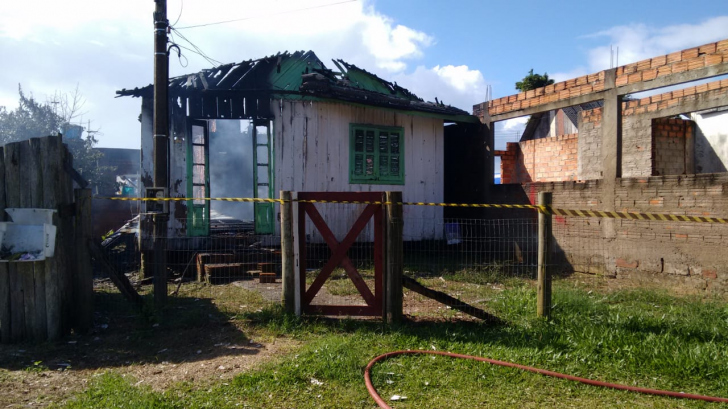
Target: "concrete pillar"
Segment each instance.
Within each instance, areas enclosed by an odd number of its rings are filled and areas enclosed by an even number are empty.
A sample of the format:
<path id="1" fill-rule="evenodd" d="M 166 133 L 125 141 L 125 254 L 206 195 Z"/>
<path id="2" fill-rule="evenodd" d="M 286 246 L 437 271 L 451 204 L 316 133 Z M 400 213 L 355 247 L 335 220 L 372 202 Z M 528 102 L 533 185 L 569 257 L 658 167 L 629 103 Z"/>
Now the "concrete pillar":
<path id="1" fill-rule="evenodd" d="M 622 134 L 622 99 L 616 88 L 616 69 L 605 70 L 605 96 L 603 101 L 602 116 L 602 202 L 601 206 L 603 210 L 610 211 L 615 210 L 615 191 L 617 178 L 621 178 Z M 604 219 L 603 228 L 603 234 L 605 238 L 616 238 L 614 219 Z"/>

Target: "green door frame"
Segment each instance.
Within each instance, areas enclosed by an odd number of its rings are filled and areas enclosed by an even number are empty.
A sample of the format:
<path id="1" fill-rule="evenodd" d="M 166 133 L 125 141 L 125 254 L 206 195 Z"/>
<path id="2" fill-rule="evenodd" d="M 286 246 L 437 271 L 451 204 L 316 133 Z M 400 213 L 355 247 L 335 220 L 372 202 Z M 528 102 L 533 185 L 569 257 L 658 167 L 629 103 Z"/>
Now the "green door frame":
<path id="1" fill-rule="evenodd" d="M 270 199 L 274 198 L 273 193 L 274 170 L 273 157 L 272 122 L 267 120 L 253 120 L 253 133 L 252 137 L 253 149 L 253 172 L 254 185 L 253 190 L 255 198 L 263 198 Z M 274 203 L 254 202 L 254 212 L 255 234 L 272 234 L 275 232 L 274 207 Z M 259 140 L 258 127 L 264 127 L 266 131 L 264 139 Z M 259 155 L 260 147 L 263 152 Z"/>
<path id="2" fill-rule="evenodd" d="M 207 121 L 188 119 L 187 164 L 187 197 L 199 199 L 201 195 L 204 199 L 211 197 L 210 192 L 209 159 L 209 134 Z M 210 229 L 210 202 L 206 200 L 187 200 L 187 235 L 191 237 L 208 236 Z M 202 133 L 198 133 L 201 127 Z M 196 150 L 198 154 L 194 155 Z"/>

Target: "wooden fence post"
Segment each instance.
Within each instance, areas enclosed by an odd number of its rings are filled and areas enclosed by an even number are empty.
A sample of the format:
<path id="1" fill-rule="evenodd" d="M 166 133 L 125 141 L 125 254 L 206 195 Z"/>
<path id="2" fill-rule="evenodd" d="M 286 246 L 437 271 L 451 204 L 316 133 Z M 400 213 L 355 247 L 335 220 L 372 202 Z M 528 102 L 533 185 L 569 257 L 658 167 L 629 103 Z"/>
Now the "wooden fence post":
<path id="1" fill-rule="evenodd" d="M 292 196 L 290 191 L 280 191 L 280 197 L 282 201 L 280 205 L 281 217 L 281 242 L 282 264 L 282 300 L 286 313 L 295 314 L 295 278 L 294 255 L 293 232 L 293 221 L 292 223 L 293 213 L 292 208 L 293 204 L 291 201 Z"/>
<path id="2" fill-rule="evenodd" d="M 10 287 L 8 263 L 0 263 L 0 343 L 10 343 Z M 0 145 L 0 221 L 5 221 L 5 178 L 4 149 Z"/>
<path id="3" fill-rule="evenodd" d="M 403 316 L 403 286 L 402 282 L 403 266 L 403 223 L 402 192 L 385 192 L 385 201 L 390 204 L 385 206 L 385 257 L 384 286 L 385 290 L 384 303 L 384 321 L 388 323 L 401 323 Z"/>
<path id="4" fill-rule="evenodd" d="M 551 257 L 552 225 L 552 215 L 539 211 L 538 218 L 538 273 L 537 316 L 549 318 L 551 310 L 551 270 L 550 261 Z M 539 192 L 538 197 L 539 206 L 551 206 L 552 202 L 552 192 Z"/>
<path id="5" fill-rule="evenodd" d="M 91 238 L 91 219 L 92 193 L 90 189 L 75 189 L 74 193 L 76 213 L 75 218 L 75 235 L 76 269 L 75 281 L 76 295 L 74 301 L 75 306 L 74 310 L 75 328 L 79 333 L 84 333 L 90 330 L 92 326 L 93 316 L 93 276 L 90 253 L 88 245 Z"/>
<path id="6" fill-rule="evenodd" d="M 305 242 L 305 213 L 303 205 L 297 202 L 298 196 L 298 192 L 292 192 L 292 204 L 291 208 L 292 212 L 293 249 L 294 289 L 294 312 L 297 316 L 301 316 L 303 312 L 303 296 L 305 292 L 305 273 L 306 265 Z"/>
<path id="7" fill-rule="evenodd" d="M 60 136 L 50 136 L 41 139 L 41 168 L 43 183 L 43 209 L 57 209 L 60 202 L 61 189 L 60 179 L 64 177 L 61 152 L 62 142 Z M 46 316 L 48 340 L 58 340 L 63 334 L 62 324 L 62 308 L 61 277 L 60 272 L 62 268 L 58 257 L 62 253 L 58 231 L 56 238 L 56 256 L 46 261 L 44 270 L 46 298 Z M 60 231 L 60 216 L 57 212 L 53 217 L 53 223 Z"/>

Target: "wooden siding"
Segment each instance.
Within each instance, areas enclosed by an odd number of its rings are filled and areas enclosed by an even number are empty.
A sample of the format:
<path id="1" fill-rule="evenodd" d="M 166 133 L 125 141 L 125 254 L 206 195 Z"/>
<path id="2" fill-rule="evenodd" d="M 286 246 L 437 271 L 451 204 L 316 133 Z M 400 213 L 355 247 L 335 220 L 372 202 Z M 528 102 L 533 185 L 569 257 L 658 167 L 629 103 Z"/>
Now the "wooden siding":
<path id="1" fill-rule="evenodd" d="M 304 101 L 274 100 L 273 105 L 274 119 L 275 193 L 281 190 L 302 191 L 403 191 L 403 200 L 418 202 L 442 202 L 444 197 L 444 133 L 442 120 L 409 115 L 372 107 L 364 107 L 345 104 Z M 349 184 L 349 127 L 351 123 L 402 127 L 404 131 L 404 151 L 405 185 Z M 444 234 L 442 207 L 404 206 L 404 231 L 405 240 L 416 240 L 442 238 Z M 338 239 L 342 239 L 364 207 L 359 205 L 319 204 L 318 209 Z M 360 240 L 370 241 L 374 235 L 371 224 L 360 236 Z M 322 242 L 321 237 L 309 224 L 307 229 L 313 242 Z"/>

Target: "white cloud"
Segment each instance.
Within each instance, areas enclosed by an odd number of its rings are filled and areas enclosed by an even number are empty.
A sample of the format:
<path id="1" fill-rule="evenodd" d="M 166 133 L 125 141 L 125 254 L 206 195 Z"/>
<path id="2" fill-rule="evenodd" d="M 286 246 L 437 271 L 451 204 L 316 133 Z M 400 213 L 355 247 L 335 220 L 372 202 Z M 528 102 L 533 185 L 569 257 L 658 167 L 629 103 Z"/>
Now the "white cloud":
<path id="1" fill-rule="evenodd" d="M 639 24 L 613 27 L 589 36 L 593 37 L 608 37 L 614 48 L 619 47 L 619 65 L 622 65 L 719 40 L 723 39 L 728 37 L 728 16 L 718 16 L 696 24 L 686 24 L 674 25 L 660 28 Z M 590 70 L 594 72 L 609 68 L 610 60 L 610 46 L 606 45 L 589 50 L 589 62 Z"/>
<path id="2" fill-rule="evenodd" d="M 462 109 L 468 112 L 472 112 L 472 106 L 484 100 L 486 84 L 482 74 L 479 70 L 473 70 L 465 65 L 455 66 L 451 65 L 428 68 L 424 66 L 418 66 L 412 73 L 401 73 L 391 76 L 392 80 L 409 89 L 425 100 L 433 102 L 437 96 L 439 101 Z"/>
<path id="3" fill-rule="evenodd" d="M 87 0 L 70 0 L 62 2 L 44 2 L 41 8 L 34 2 L 0 2 L 0 53 L 5 63 L 0 81 L 0 102 L 12 109 L 17 105 L 17 84 L 41 100 L 57 91 L 72 91 L 77 85 L 87 100 L 87 117 L 103 129 L 100 146 L 134 147 L 139 145 L 139 99 L 115 98 L 115 90 L 147 85 L 152 82 L 152 15 L 154 4 L 151 0 L 129 0 L 122 2 Z M 261 57 L 283 51 L 312 50 L 330 67 L 330 58 L 341 58 L 390 80 L 402 79 L 400 83 L 428 99 L 438 96 L 469 111 L 472 105 L 483 99 L 482 77 L 465 67 L 442 66 L 435 70 L 422 67 L 410 70 L 408 64 L 422 57 L 435 40 L 427 33 L 398 23 L 391 18 L 378 12 L 368 0 L 346 2 L 334 0 L 281 0 L 274 2 L 259 2 L 234 0 L 185 1 L 178 28 L 228 20 L 241 20 L 231 23 L 181 30 L 183 34 L 213 58 L 225 63 Z M 209 63 L 196 54 L 183 50 L 190 64 L 182 68 L 173 56 L 170 60 L 170 75 L 179 75 L 210 67 Z M 179 13 L 181 0 L 169 0 L 169 20 L 174 23 Z M 404 79 L 422 74 L 432 78 L 434 82 Z M 179 43 L 188 47 L 187 43 L 176 37 Z"/>
<path id="4" fill-rule="evenodd" d="M 376 59 L 378 67 L 393 71 L 401 71 L 407 67 L 401 60 L 422 57 L 422 49 L 432 44 L 433 38 L 424 33 L 401 25 L 394 26 L 391 20 L 387 17 L 370 10 L 363 18 L 364 26 L 362 34 L 363 44 Z"/>
<path id="5" fill-rule="evenodd" d="M 503 131 L 514 130 L 520 130 L 526 126 L 524 125 L 528 122 L 529 116 L 520 117 L 507 120 L 503 122 Z"/>
<path id="6" fill-rule="evenodd" d="M 582 67 L 578 67 L 566 72 L 558 72 L 551 74 L 549 74 L 549 78 L 554 80 L 555 82 L 559 82 L 578 77 L 589 74 L 590 73 L 586 68 Z"/>

